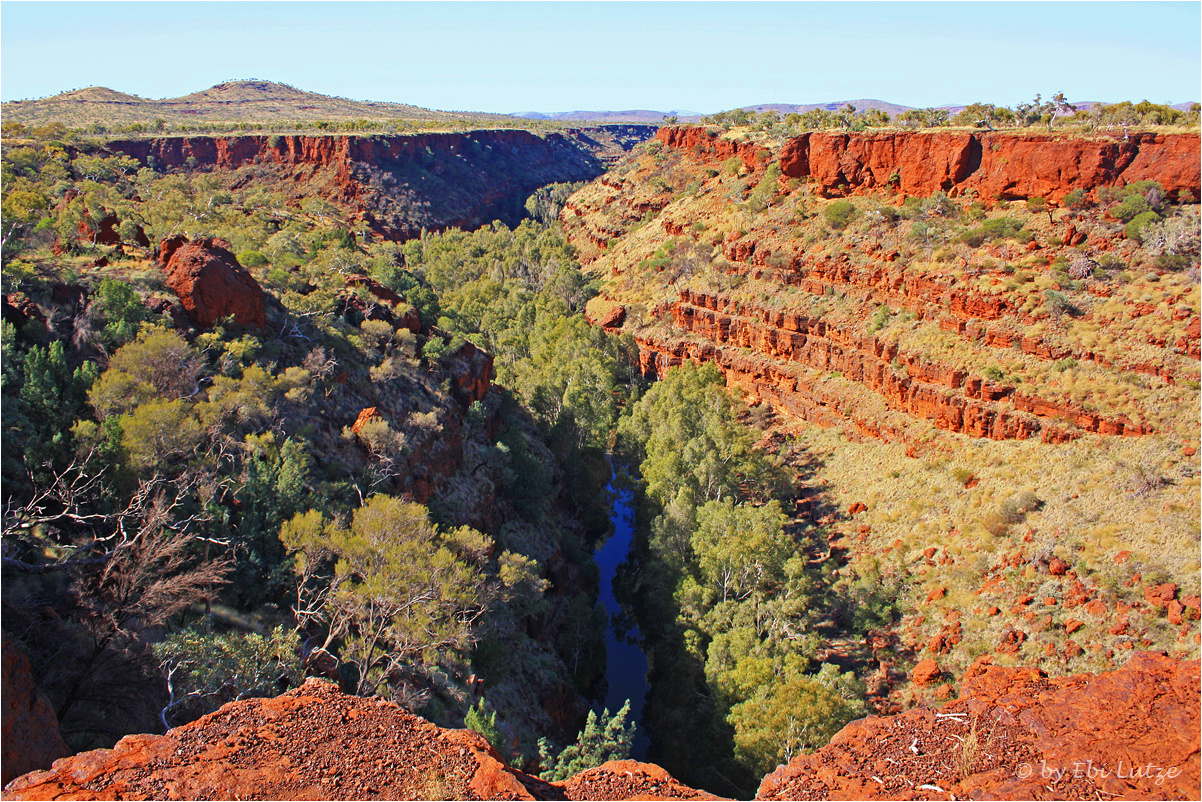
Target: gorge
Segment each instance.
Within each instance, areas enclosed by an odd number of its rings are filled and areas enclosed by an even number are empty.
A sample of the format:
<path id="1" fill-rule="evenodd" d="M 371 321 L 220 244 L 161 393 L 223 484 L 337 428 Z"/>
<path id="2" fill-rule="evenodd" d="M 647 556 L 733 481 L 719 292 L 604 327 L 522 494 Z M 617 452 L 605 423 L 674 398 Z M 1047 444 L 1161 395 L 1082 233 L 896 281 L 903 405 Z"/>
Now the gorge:
<path id="1" fill-rule="evenodd" d="M 315 564 L 336 578 L 335 548 L 354 549 L 358 513 L 385 496 L 422 522 L 422 544 L 475 583 L 470 591 L 435 588 L 456 602 L 435 653 L 355 665 L 317 647 L 336 620 L 312 619 L 298 644 L 308 669 L 351 689 L 368 680 L 395 702 L 345 695 L 320 679 L 195 714 L 164 736 L 146 735 L 166 701 L 150 646 L 205 618 L 202 604 L 127 615 L 85 569 L 68 593 L 37 584 L 56 548 L 99 550 L 115 512 L 93 497 L 6 564 L 5 624 L 32 655 L 32 677 L 53 700 L 75 755 L 6 786 L 5 798 L 227 796 L 517 798 L 749 797 L 1030 798 L 1045 795 L 1022 766 L 1132 761 L 1180 768 L 1165 786 L 1146 776 L 1057 777 L 1051 795 L 1192 794 L 1199 781 L 1196 732 L 1200 603 L 1196 552 L 1200 315 L 1196 242 L 1200 152 L 1197 134 L 1066 135 L 962 131 L 814 132 L 788 137 L 701 127 L 609 126 L 539 135 L 518 129 L 407 135 L 145 137 L 64 148 L 79 186 L 47 197 L 49 223 L 28 225 L 26 251 L 6 257 L 5 344 L 26 390 L 6 382 L 7 452 L 47 461 L 51 474 L 9 466 L 4 479 L 32 499 L 87 458 L 121 480 L 129 515 L 156 521 L 152 489 L 170 486 L 185 521 L 228 550 L 231 630 L 264 633 L 287 619 Z M 82 606 L 122 622 L 104 659 L 139 654 L 138 729 L 104 730 L 104 709 L 85 722 L 55 661 Z M 568 748 L 591 703 L 615 713 L 626 698 L 641 725 L 633 756 L 663 765 L 612 763 L 552 783 L 538 778 L 538 737 Z M 802 708 L 780 688 L 812 702 L 834 740 L 811 751 L 784 728 L 765 737 L 747 712 Z M 54 174 L 55 146 L 35 142 L 12 160 L 24 177 Z M 693 436 L 647 454 L 649 420 Z M 613 458 L 642 473 L 631 495 L 609 486 Z M 606 616 L 630 623 L 642 650 L 604 629 Z M 329 737 L 302 735 L 302 722 L 321 720 Z M 966 753 L 970 736 L 991 748 L 988 759 Z M 673 400 L 647 386 L 682 388 Z M 461 641 L 452 624 L 478 626 Z"/>

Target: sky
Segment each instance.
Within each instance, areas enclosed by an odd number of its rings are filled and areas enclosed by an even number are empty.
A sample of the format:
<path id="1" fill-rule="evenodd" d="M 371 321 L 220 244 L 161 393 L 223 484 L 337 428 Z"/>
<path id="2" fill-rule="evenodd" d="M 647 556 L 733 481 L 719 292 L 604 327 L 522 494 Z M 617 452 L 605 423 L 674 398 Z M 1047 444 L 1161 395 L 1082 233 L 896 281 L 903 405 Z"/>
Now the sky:
<path id="1" fill-rule="evenodd" d="M 0 100 L 37 98 L 88 86 L 101 86 L 150 98 L 178 97 L 228 80 L 259 79 L 284 82 L 305 90 L 357 99 L 408 103 L 434 109 L 497 112 L 652 109 L 711 112 L 764 103 L 814 103 L 866 98 L 920 107 L 982 102 L 1010 105 L 1063 91 L 1070 100 L 1185 102 L 1202 100 L 1202 3 L 1194 2 L 292 2 L 62 2 L 7 0 L 0 2 Z"/>

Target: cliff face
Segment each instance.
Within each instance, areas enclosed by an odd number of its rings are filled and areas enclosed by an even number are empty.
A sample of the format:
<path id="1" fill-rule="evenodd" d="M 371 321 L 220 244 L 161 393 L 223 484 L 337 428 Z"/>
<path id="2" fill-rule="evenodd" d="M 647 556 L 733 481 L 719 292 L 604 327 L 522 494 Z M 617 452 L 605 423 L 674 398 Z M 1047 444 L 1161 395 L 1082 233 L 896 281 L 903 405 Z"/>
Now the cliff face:
<path id="1" fill-rule="evenodd" d="M 1122 797 L 1192 798 L 1199 787 L 1199 665 L 1141 652 L 1116 672 L 1051 679 L 1034 669 L 994 667 L 982 660 L 969 671 L 961 697 L 939 709 L 914 709 L 899 715 L 854 721 L 814 755 L 799 756 L 764 779 L 757 799 L 859 798 L 864 799 L 1012 799 Z M 341 695 L 328 683 L 314 680 L 278 698 L 238 701 L 165 735 L 129 735 L 112 750 L 97 750 L 56 761 L 52 769 L 23 775 L 5 788 L 6 799 L 320 798 L 325 799 L 437 798 L 442 799 L 715 799 L 712 795 L 680 785 L 658 766 L 627 761 L 611 762 L 558 783 L 548 783 L 508 767 L 482 737 L 467 730 L 443 730 L 382 700 Z"/>
<path id="2" fill-rule="evenodd" d="M 571 129 L 542 136 L 520 130 L 483 130 L 470 132 L 380 136 L 303 136 L 167 137 L 109 142 L 106 149 L 161 169 L 217 170 L 230 171 L 258 167 L 244 177 L 244 181 L 276 182 L 298 197 L 318 195 L 340 205 L 379 235 L 398 240 L 419 235 L 422 229 L 437 230 L 449 227 L 474 228 L 498 218 L 512 225 L 520 219 L 525 198 L 538 187 L 551 183 L 590 180 L 604 172 L 604 165 L 654 133 L 653 126 L 614 126 L 594 129 Z"/>
<path id="3" fill-rule="evenodd" d="M 982 198 L 1015 199 L 1042 195 L 1055 202 L 1074 189 L 1086 190 L 1145 180 L 1156 180 L 1173 196 L 1188 190 L 1198 197 L 1202 156 L 1199 136 L 1186 134 L 1136 134 L 1126 138 L 1092 138 L 994 133 L 948 133 L 902 132 L 842 134 L 813 131 L 790 140 L 779 150 L 780 169 L 785 176 L 812 180 L 821 195 L 833 197 L 882 189 L 925 197 L 939 190 L 954 196 L 974 191 Z M 690 150 L 699 157 L 726 159 L 737 154 L 748 166 L 765 159 L 762 147 L 712 137 L 702 128 L 662 128 L 657 137 L 669 147 Z"/>

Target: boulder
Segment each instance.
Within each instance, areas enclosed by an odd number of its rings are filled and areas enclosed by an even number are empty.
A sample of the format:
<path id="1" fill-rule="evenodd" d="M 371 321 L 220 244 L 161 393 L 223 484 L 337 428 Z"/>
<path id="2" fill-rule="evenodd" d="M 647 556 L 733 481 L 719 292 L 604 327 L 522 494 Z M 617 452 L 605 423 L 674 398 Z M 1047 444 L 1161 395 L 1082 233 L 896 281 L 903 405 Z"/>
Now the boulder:
<path id="1" fill-rule="evenodd" d="M 924 687 L 933 683 L 942 673 L 936 661 L 932 659 L 923 659 L 915 667 L 911 675 L 911 679 L 914 684 L 920 687 Z"/>
<path id="2" fill-rule="evenodd" d="M 264 327 L 265 321 L 263 289 L 228 249 L 228 243 L 218 239 L 208 238 L 192 241 L 181 235 L 161 241 L 158 255 L 159 265 L 166 278 L 166 284 L 178 297 L 188 318 L 199 327 L 206 328 L 231 315 L 238 325 Z"/>

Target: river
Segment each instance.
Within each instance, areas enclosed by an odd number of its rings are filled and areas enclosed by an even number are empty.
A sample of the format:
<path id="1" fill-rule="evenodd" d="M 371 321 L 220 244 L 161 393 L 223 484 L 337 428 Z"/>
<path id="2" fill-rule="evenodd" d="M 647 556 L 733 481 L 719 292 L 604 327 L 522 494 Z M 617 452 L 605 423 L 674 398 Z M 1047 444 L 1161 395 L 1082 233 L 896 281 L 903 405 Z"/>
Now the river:
<path id="1" fill-rule="evenodd" d="M 615 629 L 612 621 L 622 614 L 613 590 L 613 580 L 618 566 L 627 556 L 632 542 L 633 528 L 632 493 L 628 490 L 617 490 L 612 483 L 607 488 L 613 501 L 610 516 L 615 531 L 596 555 L 596 561 L 600 569 L 600 599 L 611 621 L 606 638 L 608 692 L 603 705 L 615 714 L 629 698 L 631 705 L 627 721 L 638 723 L 631 755 L 636 760 L 644 760 L 651 741 L 640 719 L 649 687 L 647 681 L 648 666 L 646 656 L 637 644 L 640 636 L 637 628 L 628 629 L 621 638 Z"/>

